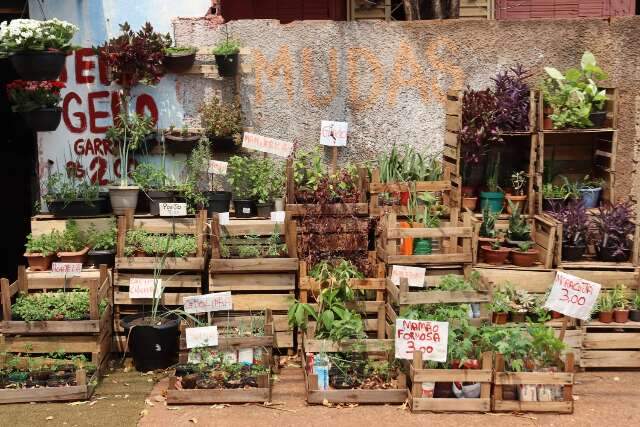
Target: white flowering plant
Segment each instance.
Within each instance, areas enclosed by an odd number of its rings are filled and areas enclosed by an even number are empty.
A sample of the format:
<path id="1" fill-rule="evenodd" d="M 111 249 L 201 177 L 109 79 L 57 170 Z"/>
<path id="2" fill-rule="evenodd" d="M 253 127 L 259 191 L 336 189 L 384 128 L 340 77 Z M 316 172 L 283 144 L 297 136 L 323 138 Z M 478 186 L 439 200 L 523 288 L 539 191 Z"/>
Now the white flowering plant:
<path id="1" fill-rule="evenodd" d="M 71 42 L 74 35 L 78 30 L 78 27 L 68 22 L 54 18 L 50 20 L 42 21 L 30 19 L 15 19 L 9 22 L 4 22 L 0 23 L 0 51 L 8 54 L 12 53 L 28 51 L 61 51 L 65 52 L 73 49 Z"/>

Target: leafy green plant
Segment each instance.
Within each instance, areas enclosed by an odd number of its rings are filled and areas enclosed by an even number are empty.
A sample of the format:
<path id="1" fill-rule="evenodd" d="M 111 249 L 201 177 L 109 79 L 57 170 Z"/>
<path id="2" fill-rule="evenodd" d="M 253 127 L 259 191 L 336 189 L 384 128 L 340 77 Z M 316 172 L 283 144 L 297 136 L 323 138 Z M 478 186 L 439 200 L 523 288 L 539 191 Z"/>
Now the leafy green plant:
<path id="1" fill-rule="evenodd" d="M 107 229 L 102 231 L 97 231 L 97 230 L 94 224 L 91 224 L 87 232 L 88 236 L 88 243 L 90 247 L 94 250 L 110 250 L 115 249 L 117 236 L 117 229 L 114 218 Z"/>
<path id="2" fill-rule="evenodd" d="M 513 189 L 516 195 L 520 195 L 520 196 L 524 195 L 524 188 L 527 182 L 528 177 L 525 171 L 514 171 L 511 176 L 511 181 Z"/>
<path id="3" fill-rule="evenodd" d="M 211 52 L 215 55 L 231 55 L 236 54 L 240 52 L 240 44 L 238 41 L 228 38 L 228 34 L 226 39 L 216 44 Z"/>
<path id="4" fill-rule="evenodd" d="M 511 213 L 509 219 L 509 227 L 507 231 L 507 238 L 513 241 L 529 241 L 531 238 L 531 228 L 525 217 L 521 214 L 519 205 L 514 204 L 511 200 L 507 200 L 511 209 Z"/>
<path id="5" fill-rule="evenodd" d="M 27 253 L 39 253 L 44 256 L 48 256 L 59 251 L 59 243 L 61 239 L 60 233 L 55 229 L 51 233 L 38 236 L 34 236 L 32 233 L 27 236 L 27 242 L 25 245 Z"/>
<path id="6" fill-rule="evenodd" d="M 633 299 L 632 305 L 635 310 L 640 310 L 640 293 L 636 293 Z"/>
<path id="7" fill-rule="evenodd" d="M 183 181 L 177 185 L 178 192 L 186 200 L 189 212 L 194 212 L 208 205 L 208 199 L 203 192 L 208 190 L 208 169 L 211 153 L 207 137 L 202 137 L 189 155 L 185 163 L 185 176 Z"/>
<path id="8" fill-rule="evenodd" d="M 479 232 L 480 237 L 491 238 L 496 238 L 496 233 L 495 225 L 500 213 L 498 212 L 492 212 L 486 205 L 482 211 L 482 221 Z"/>
<path id="9" fill-rule="evenodd" d="M 441 163 L 436 155 L 422 154 L 416 151 L 411 145 L 404 145 L 404 153 L 400 153 L 396 145 L 394 145 L 389 153 L 382 153 L 378 155 L 377 163 L 380 170 L 380 179 L 382 183 L 393 182 L 426 181 L 436 181 L 441 179 L 442 173 L 442 167 Z"/>
<path id="10" fill-rule="evenodd" d="M 597 310 L 601 312 L 609 312 L 613 311 L 614 307 L 614 300 L 610 291 L 602 290 L 598 298 L 597 303 Z"/>
<path id="11" fill-rule="evenodd" d="M 165 56 L 183 56 L 190 55 L 196 53 L 197 49 L 194 47 L 189 46 L 183 47 L 171 46 L 173 47 L 166 47 L 163 51 Z"/>
<path id="12" fill-rule="evenodd" d="M 260 249 L 258 247 L 254 246 L 240 246 L 238 250 L 238 253 L 240 257 L 245 258 L 255 258 L 260 257 L 261 253 Z"/>
<path id="13" fill-rule="evenodd" d="M 169 177 L 162 165 L 158 166 L 150 163 L 139 163 L 131 173 L 131 177 L 136 185 L 145 191 L 153 190 L 162 191 L 167 191 L 175 188 L 176 186 L 175 180 Z"/>
<path id="14" fill-rule="evenodd" d="M 230 104 L 224 104 L 218 97 L 211 97 L 208 101 L 204 101 L 200 106 L 198 110 L 200 114 L 201 125 L 207 136 L 215 138 L 223 138 L 232 137 L 236 144 L 240 144 L 243 130 L 242 123 L 242 110 L 240 104 L 237 102 Z"/>
<path id="15" fill-rule="evenodd" d="M 503 290 L 498 290 L 493 293 L 492 301 L 489 305 L 489 311 L 497 313 L 509 313 L 511 310 L 510 297 L 508 292 Z"/>
<path id="16" fill-rule="evenodd" d="M 251 170 L 252 158 L 237 156 L 233 156 L 228 160 L 227 177 L 228 181 L 232 188 L 235 199 L 250 199 L 253 194 L 253 185 L 251 173 L 246 173 Z"/>
<path id="17" fill-rule="evenodd" d="M 626 286 L 623 284 L 617 284 L 611 292 L 611 298 L 614 311 L 615 310 L 626 310 L 629 306 L 629 300 L 625 294 L 626 290 Z"/>
<path id="18" fill-rule="evenodd" d="M 293 172 L 294 182 L 298 191 L 306 191 L 313 192 L 316 190 L 321 178 L 325 174 L 322 162 L 321 152 L 319 147 L 317 147 L 312 150 L 296 152 L 296 153 L 293 163 Z"/>
<path id="19" fill-rule="evenodd" d="M 91 205 L 99 199 L 99 192 L 100 188 L 97 183 L 91 183 L 88 178 L 77 178 L 74 169 L 67 169 L 67 173 L 57 172 L 48 176 L 45 183 L 46 191 L 44 198 L 47 203 L 62 201 L 65 207 L 73 201 L 81 200 Z"/>
<path id="20" fill-rule="evenodd" d="M 529 241 L 523 241 L 525 242 L 518 243 L 518 251 L 522 252 L 526 252 L 530 250 L 533 246 L 533 242 Z"/>
<path id="21" fill-rule="evenodd" d="M 68 292 L 48 292 L 20 295 L 12 306 L 12 311 L 17 318 L 26 321 L 67 320 L 78 320 L 87 319 L 89 315 L 89 290 L 79 289 Z M 103 313 L 107 305 L 106 301 L 102 300 L 99 305 L 100 313 Z"/>
<path id="22" fill-rule="evenodd" d="M 65 228 L 60 237 L 59 245 L 59 250 L 65 252 L 74 252 L 79 251 L 86 247 L 88 242 L 88 237 L 86 233 L 80 229 L 77 223 L 74 219 L 68 219 L 66 222 Z"/>
<path id="23" fill-rule="evenodd" d="M 107 131 L 106 137 L 111 141 L 117 143 L 120 156 L 120 164 L 119 168 L 120 178 L 120 187 L 126 187 L 129 181 L 128 172 L 129 157 L 130 153 L 140 147 L 148 135 L 153 132 L 154 128 L 153 120 L 150 116 L 140 115 L 136 113 L 131 113 L 124 109 L 118 115 L 113 124 Z M 123 97 L 122 105 L 127 105 L 127 97 Z"/>
<path id="24" fill-rule="evenodd" d="M 496 192 L 500 191 L 500 187 L 498 186 L 500 170 L 501 156 L 501 152 L 496 152 L 492 157 L 491 155 L 487 163 L 486 172 L 487 177 L 486 180 L 486 185 L 489 192 Z"/>
<path id="25" fill-rule="evenodd" d="M 500 250 L 502 246 L 502 242 L 500 240 L 496 240 L 492 242 L 491 242 L 490 246 L 492 250 Z"/>
<path id="26" fill-rule="evenodd" d="M 75 25 L 71 23 L 54 18 L 50 20 L 16 19 L 0 23 L 0 46 L 2 51 L 7 53 L 27 51 L 68 51 L 72 49 L 71 40 L 79 28 Z"/>

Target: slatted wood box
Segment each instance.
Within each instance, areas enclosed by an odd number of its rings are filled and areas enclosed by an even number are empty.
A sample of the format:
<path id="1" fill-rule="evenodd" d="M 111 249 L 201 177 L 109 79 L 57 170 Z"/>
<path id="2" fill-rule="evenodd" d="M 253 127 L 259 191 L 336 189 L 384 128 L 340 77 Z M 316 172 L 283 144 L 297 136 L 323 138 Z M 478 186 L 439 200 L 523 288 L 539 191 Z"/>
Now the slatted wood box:
<path id="1" fill-rule="evenodd" d="M 209 292 L 231 291 L 232 295 L 234 316 L 269 309 L 273 311 L 278 318 L 286 318 L 286 312 L 295 293 L 298 262 L 296 255 L 296 222 L 287 217 L 283 225 L 269 220 L 242 219 L 232 219 L 228 225 L 221 226 L 216 215 L 211 221 L 211 258 L 209 268 Z M 280 234 L 282 242 L 286 244 L 287 254 L 279 257 L 247 258 L 237 258 L 237 250 L 240 246 L 253 243 L 241 237 L 248 235 L 258 236 L 263 241 L 276 231 Z M 276 348 L 293 348 L 293 331 L 285 322 L 280 321 L 276 323 Z M 220 236 L 225 236 L 230 254 L 230 258 L 222 258 L 220 248 Z"/>
<path id="2" fill-rule="evenodd" d="M 498 268 L 527 270 L 534 269 L 549 269 L 553 268 L 553 263 L 556 246 L 556 229 L 557 223 L 545 215 L 535 215 L 527 219 L 527 223 L 531 226 L 531 239 L 534 243 L 533 248 L 539 251 L 538 261 L 533 267 L 520 267 L 513 265 L 509 260 L 505 264 L 498 266 L 494 266 Z M 473 241 L 473 262 L 476 267 L 495 267 L 491 265 L 483 262 L 481 251 L 481 246 L 485 244 L 489 244 L 488 239 L 480 237 L 480 231 L 482 223 L 482 219 L 475 218 L 473 225 L 474 234 Z M 498 219 L 495 226 L 496 230 L 505 234 L 509 227 L 509 220 Z"/>
<path id="3" fill-rule="evenodd" d="M 25 268 L 21 266 L 18 271 L 18 279 L 11 284 L 7 279 L 0 279 L 0 297 L 2 304 L 2 320 L 0 324 L 0 353 L 47 354 L 61 351 L 70 354 L 90 354 L 90 360 L 98 369 L 98 375 L 104 369 L 109 358 L 112 334 L 112 292 L 111 273 L 106 266 L 101 266 L 100 270 L 84 271 L 66 279 L 61 273 L 35 272 L 28 275 Z M 12 305 L 18 296 L 35 293 L 79 288 L 89 288 L 89 320 L 31 321 L 12 320 Z M 100 301 L 106 301 L 107 305 L 102 314 L 99 310 Z"/>
<path id="4" fill-rule="evenodd" d="M 491 391 L 493 376 L 492 353 L 483 353 L 481 361 L 481 369 L 423 369 L 422 351 L 413 352 L 414 358 L 409 364 L 409 376 L 410 380 L 409 401 L 413 412 L 489 412 L 491 408 Z M 479 398 L 444 398 L 422 397 L 422 382 L 459 382 L 481 383 L 481 389 Z"/>
<path id="5" fill-rule="evenodd" d="M 492 412 L 541 412 L 564 413 L 573 413 L 574 407 L 573 395 L 574 373 L 574 360 L 573 353 L 567 353 L 563 372 L 505 372 L 504 356 L 500 354 L 496 354 L 494 381 L 494 390 L 492 402 Z M 563 386 L 563 401 L 535 401 L 503 400 L 503 389 L 504 385 L 540 385 Z"/>

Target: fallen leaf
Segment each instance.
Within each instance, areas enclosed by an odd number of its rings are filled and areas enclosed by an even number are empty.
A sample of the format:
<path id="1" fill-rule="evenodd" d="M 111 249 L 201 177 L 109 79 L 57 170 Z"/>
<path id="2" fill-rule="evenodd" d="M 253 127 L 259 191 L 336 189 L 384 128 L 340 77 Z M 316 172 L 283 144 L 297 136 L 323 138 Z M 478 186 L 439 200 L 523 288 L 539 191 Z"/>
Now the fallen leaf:
<path id="1" fill-rule="evenodd" d="M 210 405 L 210 409 L 222 409 L 231 405 L 226 404 L 216 404 L 211 406 Z"/>
<path id="2" fill-rule="evenodd" d="M 86 401 L 78 401 L 74 402 L 71 402 L 66 405 L 70 406 L 74 406 L 83 405 L 89 403 Z"/>
<path id="3" fill-rule="evenodd" d="M 46 417 L 47 422 L 48 420 L 52 420 L 55 418 L 53 416 L 50 416 Z"/>
<path id="4" fill-rule="evenodd" d="M 124 386 L 128 386 L 131 384 L 127 383 L 123 383 Z"/>
<path id="5" fill-rule="evenodd" d="M 155 406 L 154 403 L 152 403 L 150 399 L 145 399 L 145 404 L 152 407 Z"/>
<path id="6" fill-rule="evenodd" d="M 90 401 L 89 406 L 92 406 L 96 404 L 97 402 L 98 404 L 98 400 L 95 400 L 91 402 Z"/>
<path id="7" fill-rule="evenodd" d="M 157 395 L 153 397 L 153 400 L 157 402 L 161 402 L 167 400 L 161 395 Z"/>
<path id="8" fill-rule="evenodd" d="M 194 418 L 189 419 L 188 421 L 194 424 L 197 424 L 198 423 L 198 419 L 194 417 Z"/>
<path id="9" fill-rule="evenodd" d="M 151 383 L 155 381 L 151 378 L 149 378 L 148 377 L 147 382 L 151 382 Z"/>
<path id="10" fill-rule="evenodd" d="M 129 394 L 125 394 L 123 397 L 124 399 L 128 399 L 129 398 Z"/>
<path id="11" fill-rule="evenodd" d="M 143 417 L 147 415 L 148 415 L 149 411 L 146 409 L 145 409 L 141 411 L 140 414 Z"/>
<path id="12" fill-rule="evenodd" d="M 329 403 L 328 399 L 323 399 L 322 405 L 326 407 L 333 407 L 333 405 Z"/>

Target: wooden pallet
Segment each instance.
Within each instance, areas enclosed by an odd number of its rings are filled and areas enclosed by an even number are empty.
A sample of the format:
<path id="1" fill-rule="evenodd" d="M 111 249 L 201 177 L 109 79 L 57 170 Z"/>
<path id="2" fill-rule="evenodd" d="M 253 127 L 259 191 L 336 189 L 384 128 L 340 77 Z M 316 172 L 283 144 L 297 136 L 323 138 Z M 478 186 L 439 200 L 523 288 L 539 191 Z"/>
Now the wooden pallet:
<path id="1" fill-rule="evenodd" d="M 504 357 L 500 354 L 496 355 L 494 382 L 494 394 L 492 400 L 492 412 L 541 412 L 564 413 L 573 413 L 574 405 L 573 399 L 574 369 L 574 358 L 573 353 L 567 353 L 564 372 L 505 372 Z M 503 389 L 504 385 L 558 385 L 563 387 L 563 401 L 533 401 L 503 400 Z"/>
<path id="2" fill-rule="evenodd" d="M 62 351 L 66 353 L 91 354 L 91 362 L 100 370 L 105 368 L 110 351 L 112 332 L 112 297 L 111 274 L 106 266 L 101 266 L 100 270 L 84 271 L 74 277 L 65 279 L 56 273 L 39 272 L 28 274 L 24 266 L 19 266 L 18 279 L 10 284 L 7 279 L 0 279 L 0 297 L 2 304 L 2 320 L 0 324 L 0 352 L 44 354 Z M 78 288 L 88 288 L 90 305 L 89 320 L 37 321 L 22 321 L 12 320 L 12 304 L 18 296 L 31 293 L 64 289 L 76 289 Z M 108 305 L 100 316 L 99 303 L 105 299 Z"/>
<path id="3" fill-rule="evenodd" d="M 392 19 L 391 15 L 392 11 L 392 4 L 391 0 L 378 1 L 376 4 L 369 7 L 362 7 L 358 4 L 363 2 L 362 1 L 356 0 L 347 0 L 347 21 L 357 21 L 364 20 L 368 21 L 375 20 L 383 20 L 388 22 Z"/>
<path id="4" fill-rule="evenodd" d="M 461 0 L 460 3 L 459 19 L 484 19 L 493 20 L 495 17 L 495 0 Z"/>
<path id="5" fill-rule="evenodd" d="M 413 360 L 409 362 L 409 377 L 410 381 L 409 400 L 412 412 L 489 412 L 491 408 L 491 387 L 493 378 L 492 353 L 488 352 L 482 355 L 481 369 L 476 370 L 466 369 L 423 369 L 422 351 L 413 352 Z M 422 382 L 456 382 L 464 382 L 481 383 L 481 392 L 479 398 L 467 398 L 463 399 L 453 398 L 444 398 L 422 397 Z"/>
<path id="6" fill-rule="evenodd" d="M 176 389 L 176 376 L 170 376 L 166 402 L 170 405 L 195 404 L 200 404 L 265 403 L 271 401 L 271 394 L 272 388 L 270 375 L 256 375 L 257 388 L 230 389 Z"/>
<path id="7" fill-rule="evenodd" d="M 474 219 L 473 228 L 474 232 L 473 243 L 473 260 L 474 266 L 481 267 L 495 267 L 499 268 L 523 270 L 540 269 L 551 269 L 553 266 L 553 262 L 556 245 L 556 229 L 557 223 L 545 215 L 535 215 L 527 219 L 531 229 L 531 239 L 534 243 L 533 248 L 539 250 L 539 260 L 533 267 L 521 267 L 515 266 L 509 262 L 500 266 L 492 266 L 481 261 L 481 248 L 482 242 L 479 237 L 482 220 Z M 498 219 L 495 226 L 496 230 L 500 230 L 506 233 L 509 227 L 509 221 L 504 219 Z"/>

